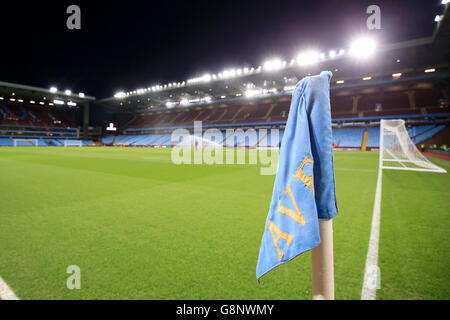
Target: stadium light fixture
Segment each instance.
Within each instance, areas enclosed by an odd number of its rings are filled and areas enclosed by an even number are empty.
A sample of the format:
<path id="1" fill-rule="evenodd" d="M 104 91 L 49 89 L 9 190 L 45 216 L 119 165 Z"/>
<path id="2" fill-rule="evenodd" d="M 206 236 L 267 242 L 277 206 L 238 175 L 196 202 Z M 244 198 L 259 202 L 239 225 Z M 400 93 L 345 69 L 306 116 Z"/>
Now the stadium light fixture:
<path id="1" fill-rule="evenodd" d="M 219 98 L 224 99 L 227 97 L 223 95 Z"/>
<path id="2" fill-rule="evenodd" d="M 58 91 L 56 87 L 51 87 L 50 90 L 50 92 L 55 93 Z"/>
<path id="3" fill-rule="evenodd" d="M 16 100 L 17 99 L 13 98 L 8 99 L 13 102 L 16 101 Z"/>
<path id="4" fill-rule="evenodd" d="M 292 86 L 286 86 L 282 89 L 284 89 L 284 91 L 289 91 L 287 92 L 292 91 L 294 90 L 296 86 L 294 85 L 290 85 Z"/>
<path id="5" fill-rule="evenodd" d="M 64 101 L 60 100 L 53 100 L 53 103 L 57 105 L 63 105 L 64 103 Z"/>
<path id="6" fill-rule="evenodd" d="M 431 69 L 427 69 L 423 72 L 428 73 L 432 73 L 436 71 L 435 68 L 429 68 Z"/>
<path id="7" fill-rule="evenodd" d="M 251 97 L 263 94 L 263 90 L 259 89 L 248 89 L 250 90 L 246 90 L 244 94 L 245 94 L 246 97 Z"/>
<path id="8" fill-rule="evenodd" d="M 23 103 L 23 99 L 18 99 L 17 101 L 21 103 Z"/>
<path id="9" fill-rule="evenodd" d="M 183 99 L 180 101 L 180 105 L 185 105 L 189 104 L 189 103 L 188 99 Z"/>
<path id="10" fill-rule="evenodd" d="M 450 0 L 442 0 L 441 3 L 442 5 L 446 5 L 446 4 L 450 3 Z"/>
<path id="11" fill-rule="evenodd" d="M 343 80 L 340 80 L 336 81 L 336 84 L 343 84 L 346 82 Z"/>
<path id="12" fill-rule="evenodd" d="M 391 75 L 393 76 L 391 77 L 396 78 L 400 78 L 402 75 L 402 73 L 395 73 Z"/>
<path id="13" fill-rule="evenodd" d="M 4 97 L 0 97 L 0 100 L 4 100 Z"/>
<path id="14" fill-rule="evenodd" d="M 435 22 L 439 22 L 443 20 L 443 15 L 436 15 L 434 20 Z"/>
<path id="15" fill-rule="evenodd" d="M 84 98 L 85 96 L 85 94 L 81 92 L 80 91 L 79 96 L 80 98 Z"/>
<path id="16" fill-rule="evenodd" d="M 71 90 L 66 89 L 65 92 L 66 95 L 71 95 L 72 94 Z"/>
<path id="17" fill-rule="evenodd" d="M 376 47 L 375 41 L 373 39 L 367 38 L 362 38 L 355 40 L 352 44 L 350 50 L 350 54 L 354 57 L 363 59 L 372 56 L 375 51 Z"/>
<path id="18" fill-rule="evenodd" d="M 306 51 L 308 52 L 301 53 L 297 56 L 297 60 L 298 64 L 302 66 L 309 65 L 313 65 L 319 62 L 320 55 L 315 51 Z"/>
<path id="19" fill-rule="evenodd" d="M 50 102 L 49 105 L 50 106 L 54 106 L 54 104 Z"/>
<path id="20" fill-rule="evenodd" d="M 372 79 L 372 77 L 370 76 L 366 76 L 368 77 L 363 77 L 362 80 L 367 81 Z"/>
<path id="21" fill-rule="evenodd" d="M 44 105 L 46 103 L 42 102 L 39 102 L 40 105 Z"/>
<path id="22" fill-rule="evenodd" d="M 200 77 L 195 78 L 187 80 L 187 82 L 188 84 L 193 83 L 206 82 L 210 82 L 212 78 L 213 77 L 209 74 L 206 74 Z M 169 86 L 171 86 L 170 83 Z"/>
<path id="23" fill-rule="evenodd" d="M 334 50 L 329 51 L 329 54 L 328 54 L 330 58 L 335 58 L 336 56 L 336 51 Z"/>
<path id="24" fill-rule="evenodd" d="M 70 101 L 66 104 L 69 106 L 76 106 L 77 104 L 71 101 Z"/>
<path id="25" fill-rule="evenodd" d="M 117 99 L 123 98 L 127 95 L 122 91 L 119 91 L 121 92 L 118 92 L 113 96 Z"/>

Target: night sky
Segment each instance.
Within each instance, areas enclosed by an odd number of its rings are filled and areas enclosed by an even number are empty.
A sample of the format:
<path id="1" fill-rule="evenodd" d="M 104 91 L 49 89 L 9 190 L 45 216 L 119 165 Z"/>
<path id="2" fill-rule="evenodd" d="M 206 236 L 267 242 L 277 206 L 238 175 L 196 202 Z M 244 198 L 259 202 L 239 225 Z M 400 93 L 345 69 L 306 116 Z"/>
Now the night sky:
<path id="1" fill-rule="evenodd" d="M 401 41 L 431 35 L 435 25 L 434 16 L 442 11 L 440 0 L 423 0 L 419 1 L 403 0 L 365 1 L 359 0 L 289 1 L 225 1 L 221 0 L 191 1 L 96 1 L 10 1 L 3 0 L 0 5 L 1 57 L 0 81 L 12 82 L 48 88 L 53 85 L 62 90 L 67 88 L 76 93 L 81 91 L 99 98 L 109 97 L 119 90 L 132 90 L 142 87 L 181 81 L 207 73 L 217 73 L 227 68 L 252 66 L 256 67 L 269 58 L 277 57 L 287 60 L 294 58 L 301 49 L 314 48 L 320 50 L 338 49 L 349 44 L 352 38 L 367 34 L 366 21 L 368 16 L 365 12 L 369 5 L 376 4 L 381 7 L 382 31 L 371 31 L 383 42 Z M 66 9 L 71 3 L 81 7 L 81 30 L 68 30 L 66 26 Z"/>

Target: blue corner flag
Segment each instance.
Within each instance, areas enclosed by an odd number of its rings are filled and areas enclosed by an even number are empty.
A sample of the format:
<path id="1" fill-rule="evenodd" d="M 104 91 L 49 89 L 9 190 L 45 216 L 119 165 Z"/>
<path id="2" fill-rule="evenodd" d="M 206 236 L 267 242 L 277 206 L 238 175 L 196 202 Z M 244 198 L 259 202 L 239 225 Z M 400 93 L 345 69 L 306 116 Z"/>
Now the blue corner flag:
<path id="1" fill-rule="evenodd" d="M 337 215 L 333 158 L 331 120 L 329 90 L 332 73 L 324 70 L 320 75 L 303 78 L 297 85 L 293 95 L 289 114 L 281 147 L 277 173 L 274 186 L 272 199 L 261 244 L 256 271 L 256 275 L 258 280 L 265 274 L 276 267 L 315 247 L 320 244 L 319 224 L 318 219 L 331 219 Z"/>

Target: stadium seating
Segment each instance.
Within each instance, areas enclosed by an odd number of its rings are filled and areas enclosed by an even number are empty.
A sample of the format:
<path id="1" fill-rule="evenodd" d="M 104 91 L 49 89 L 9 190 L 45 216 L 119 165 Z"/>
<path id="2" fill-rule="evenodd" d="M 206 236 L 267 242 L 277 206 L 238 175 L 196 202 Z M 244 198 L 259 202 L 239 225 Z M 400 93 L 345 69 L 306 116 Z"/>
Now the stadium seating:
<path id="1" fill-rule="evenodd" d="M 64 115 L 64 112 L 58 111 L 50 111 L 39 106 L 34 107 L 11 103 L 2 103 L 0 106 L 0 126 L 17 127 L 44 128 L 64 128 L 74 126 Z"/>
<path id="2" fill-rule="evenodd" d="M 230 133 L 222 129 L 223 141 L 214 141 L 229 147 L 280 147 L 284 133 L 283 129 L 277 132 L 273 130 L 255 130 L 254 132 L 238 129 Z M 360 148 L 362 143 L 364 130 L 368 130 L 368 136 L 367 147 L 372 148 L 378 148 L 380 143 L 379 136 L 379 128 L 333 128 L 333 144 L 337 144 L 338 147 Z M 131 146 L 170 146 L 174 145 L 171 134 L 164 134 L 123 135 L 117 136 L 114 145 L 117 146 L 124 144 Z M 417 144 L 430 138 L 444 129 L 445 125 L 423 125 L 408 128 L 408 132 L 412 140 Z M 106 145 L 111 145 L 116 137 L 112 135 L 108 135 L 101 140 Z"/>
<path id="3" fill-rule="evenodd" d="M 250 101 L 243 101 L 241 105 L 217 104 L 206 106 L 196 106 L 188 108 L 177 108 L 166 110 L 151 111 L 138 115 L 128 127 L 132 129 L 141 128 L 160 128 L 178 126 L 183 127 L 192 126 L 194 121 L 202 121 L 205 125 L 226 124 L 246 124 L 270 122 L 286 122 L 290 106 L 290 99 L 285 98 L 270 102 L 254 100 Z M 385 90 L 362 94 L 357 93 L 339 94 L 331 94 L 332 119 L 354 119 L 366 117 L 417 115 L 441 113 L 449 113 L 448 108 L 439 104 L 446 99 L 439 90 L 432 88 L 422 88 L 411 90 Z"/>

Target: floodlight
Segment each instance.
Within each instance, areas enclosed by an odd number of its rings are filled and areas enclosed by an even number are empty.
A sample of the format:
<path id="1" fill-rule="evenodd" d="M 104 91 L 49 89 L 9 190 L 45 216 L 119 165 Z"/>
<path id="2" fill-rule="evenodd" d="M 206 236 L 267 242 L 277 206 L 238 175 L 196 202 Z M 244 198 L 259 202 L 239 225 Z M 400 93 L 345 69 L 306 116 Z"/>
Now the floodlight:
<path id="1" fill-rule="evenodd" d="M 113 96 L 118 99 L 121 98 L 123 98 L 127 95 L 122 91 L 118 92 Z"/>
<path id="2" fill-rule="evenodd" d="M 273 60 L 269 60 L 264 63 L 264 69 L 267 71 L 279 70 L 280 69 L 283 67 L 283 64 L 281 60 L 279 59 L 271 59 Z"/>
<path id="3" fill-rule="evenodd" d="M 50 90 L 50 92 L 55 93 L 58 91 L 56 87 L 51 87 Z"/>
<path id="4" fill-rule="evenodd" d="M 245 91 L 245 96 L 248 97 L 252 97 L 257 95 L 261 95 L 263 92 L 263 90 L 259 89 L 250 89 Z"/>
<path id="5" fill-rule="evenodd" d="M 84 98 L 85 96 L 85 94 L 81 92 L 79 93 L 79 97 Z"/>
<path id="6" fill-rule="evenodd" d="M 429 68 L 431 69 L 427 69 L 423 72 L 428 73 L 432 73 L 436 71 L 434 68 Z"/>
<path id="7" fill-rule="evenodd" d="M 292 86 L 286 86 L 284 87 L 284 91 L 292 91 L 297 87 L 294 85 L 290 85 Z"/>
<path id="8" fill-rule="evenodd" d="M 302 53 L 297 56 L 297 63 L 300 65 L 312 65 L 318 63 L 320 55 L 315 51 L 308 51 L 303 53 Z"/>
<path id="9" fill-rule="evenodd" d="M 362 38 L 355 40 L 352 44 L 350 50 L 350 54 L 355 57 L 358 58 L 365 58 L 369 57 L 374 53 L 376 45 L 374 41 L 375 40 L 373 40 L 369 38 Z"/>
<path id="10" fill-rule="evenodd" d="M 72 94 L 71 90 L 66 89 L 65 92 L 66 95 L 71 95 Z"/>
<path id="11" fill-rule="evenodd" d="M 60 100 L 54 100 L 53 103 L 59 105 L 63 105 L 64 103 L 64 101 Z"/>

